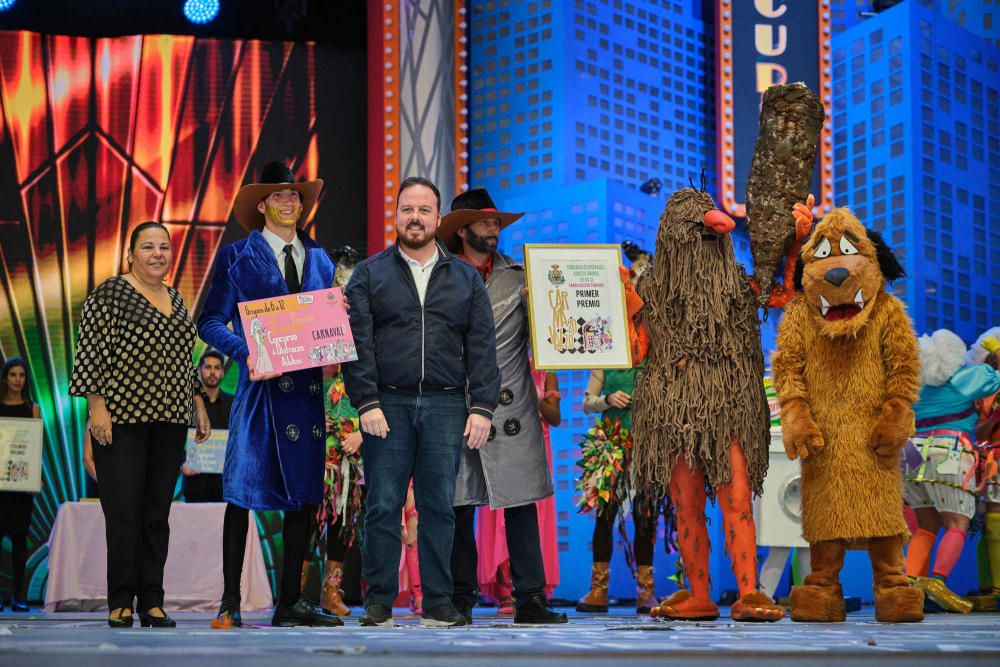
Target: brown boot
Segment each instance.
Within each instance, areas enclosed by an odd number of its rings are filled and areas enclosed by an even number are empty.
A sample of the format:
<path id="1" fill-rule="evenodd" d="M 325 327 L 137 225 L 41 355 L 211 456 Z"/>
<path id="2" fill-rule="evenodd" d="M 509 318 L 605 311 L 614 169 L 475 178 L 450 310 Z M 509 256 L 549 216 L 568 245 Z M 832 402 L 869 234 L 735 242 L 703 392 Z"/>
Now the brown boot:
<path id="1" fill-rule="evenodd" d="M 652 608 L 658 606 L 658 601 L 655 596 L 653 570 L 652 566 L 648 565 L 641 565 L 637 567 L 636 578 L 636 610 L 637 614 L 649 614 Z"/>
<path id="2" fill-rule="evenodd" d="M 593 562 L 592 569 L 591 586 L 588 594 L 581 598 L 576 607 L 577 612 L 606 613 L 608 609 L 609 562 Z"/>
<path id="3" fill-rule="evenodd" d="M 342 563 L 333 561 L 326 561 L 320 604 L 321 608 L 328 613 L 338 616 L 347 616 L 351 613 L 349 608 L 342 602 L 342 591 L 340 587 L 343 575 Z"/>
<path id="4" fill-rule="evenodd" d="M 919 622 L 924 619 L 924 591 L 912 586 L 905 572 L 905 562 L 903 554 L 903 540 L 899 535 L 869 539 L 868 549 L 872 565 L 876 621 L 890 623 Z"/>
<path id="5" fill-rule="evenodd" d="M 846 552 L 846 542 L 842 540 L 827 540 L 810 544 L 811 573 L 806 576 L 802 585 L 793 587 L 791 593 L 791 620 L 798 622 L 843 622 L 846 617 L 846 611 L 842 588 L 839 579 Z"/>

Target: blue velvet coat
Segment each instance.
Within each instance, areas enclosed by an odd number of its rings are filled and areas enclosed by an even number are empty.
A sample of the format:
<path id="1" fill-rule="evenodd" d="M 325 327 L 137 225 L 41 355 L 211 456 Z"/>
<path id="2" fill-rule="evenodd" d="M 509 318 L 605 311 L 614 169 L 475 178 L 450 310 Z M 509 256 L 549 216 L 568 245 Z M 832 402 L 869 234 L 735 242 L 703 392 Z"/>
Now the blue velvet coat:
<path id="1" fill-rule="evenodd" d="M 232 409 L 223 476 L 223 499 L 239 506 L 256 510 L 299 510 L 303 504 L 319 505 L 322 501 L 325 457 L 325 424 L 322 373 L 319 368 L 291 372 L 265 382 L 250 382 L 246 363 L 249 353 L 237 307 L 239 302 L 289 294 L 272 249 L 258 230 L 246 238 L 221 248 L 216 259 L 213 280 L 198 322 L 199 334 L 205 342 L 221 351 L 238 364 L 239 378 Z M 299 237 L 307 247 L 302 279 L 302 292 L 323 289 L 332 286 L 335 267 L 325 251 L 300 230 Z"/>

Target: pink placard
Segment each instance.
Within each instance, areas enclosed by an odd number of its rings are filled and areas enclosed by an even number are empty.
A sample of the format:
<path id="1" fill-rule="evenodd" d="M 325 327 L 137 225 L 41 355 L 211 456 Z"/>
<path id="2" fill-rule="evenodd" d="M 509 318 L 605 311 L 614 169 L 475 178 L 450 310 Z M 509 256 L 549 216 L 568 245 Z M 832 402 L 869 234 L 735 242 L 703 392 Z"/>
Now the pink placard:
<path id="1" fill-rule="evenodd" d="M 250 353 L 250 367 L 261 373 L 293 371 L 356 360 L 357 355 L 340 287 L 238 303 L 243 329 Z"/>

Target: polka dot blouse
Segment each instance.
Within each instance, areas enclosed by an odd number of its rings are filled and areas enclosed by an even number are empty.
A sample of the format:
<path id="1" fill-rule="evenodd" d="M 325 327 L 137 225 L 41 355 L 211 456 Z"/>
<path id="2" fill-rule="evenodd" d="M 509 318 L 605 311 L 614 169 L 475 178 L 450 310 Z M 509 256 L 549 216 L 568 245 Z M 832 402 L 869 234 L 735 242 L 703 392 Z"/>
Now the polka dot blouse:
<path id="1" fill-rule="evenodd" d="M 186 424 L 190 422 L 192 397 L 195 384 L 195 368 L 192 358 L 197 329 L 178 291 L 168 286 L 172 307 L 172 314 L 167 317 L 125 279 L 117 276 L 105 281 L 90 294 L 84 303 L 74 365 L 69 390 L 72 396 L 103 395 L 113 423 L 120 424 L 155 422 Z"/>

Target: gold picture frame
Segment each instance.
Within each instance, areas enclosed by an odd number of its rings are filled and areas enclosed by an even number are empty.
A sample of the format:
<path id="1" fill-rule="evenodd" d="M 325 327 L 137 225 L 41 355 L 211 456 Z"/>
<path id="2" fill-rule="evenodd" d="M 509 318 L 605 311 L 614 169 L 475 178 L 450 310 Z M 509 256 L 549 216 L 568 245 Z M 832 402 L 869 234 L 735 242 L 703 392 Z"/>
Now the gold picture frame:
<path id="1" fill-rule="evenodd" d="M 622 265 L 622 250 L 619 244 L 524 244 L 524 255 L 532 353 L 535 368 L 542 370 L 626 369 L 632 367 L 632 352 L 629 338 L 624 286 L 621 281 L 619 270 Z"/>

